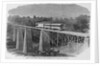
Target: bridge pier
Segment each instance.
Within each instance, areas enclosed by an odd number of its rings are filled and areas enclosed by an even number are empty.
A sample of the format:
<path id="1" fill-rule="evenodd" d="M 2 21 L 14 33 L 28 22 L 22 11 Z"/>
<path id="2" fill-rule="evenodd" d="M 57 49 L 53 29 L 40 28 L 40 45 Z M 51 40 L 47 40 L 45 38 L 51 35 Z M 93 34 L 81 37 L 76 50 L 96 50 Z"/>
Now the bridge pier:
<path id="1" fill-rule="evenodd" d="M 17 34 L 16 45 L 16 49 L 20 48 L 19 47 L 19 29 L 17 29 Z"/>
<path id="2" fill-rule="evenodd" d="M 43 35 L 43 30 L 40 31 L 40 36 L 39 47 L 39 51 L 42 52 L 43 52 L 43 37 L 42 39 Z"/>
<path id="3" fill-rule="evenodd" d="M 23 53 L 27 53 L 26 42 L 27 42 L 26 37 L 27 39 L 26 35 L 27 31 L 26 33 L 26 27 L 24 30 L 24 35 L 23 46 Z"/>
<path id="4" fill-rule="evenodd" d="M 13 30 L 13 40 L 15 43 L 16 39 L 16 31 L 17 33 L 16 28 L 14 25 Z"/>

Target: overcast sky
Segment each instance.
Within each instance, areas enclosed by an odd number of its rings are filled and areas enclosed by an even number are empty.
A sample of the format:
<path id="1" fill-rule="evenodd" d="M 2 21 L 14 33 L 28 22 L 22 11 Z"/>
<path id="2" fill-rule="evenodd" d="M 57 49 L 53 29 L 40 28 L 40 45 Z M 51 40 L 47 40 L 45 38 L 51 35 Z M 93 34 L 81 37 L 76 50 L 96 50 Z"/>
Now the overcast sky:
<path id="1" fill-rule="evenodd" d="M 11 4 L 7 5 L 7 10 L 9 10 L 15 8 L 19 6 L 26 5 L 24 4 Z M 82 6 L 86 8 L 90 11 L 91 11 L 91 5 L 88 3 L 83 4 L 85 3 L 83 3 L 79 3 L 81 4 L 76 4 Z"/>

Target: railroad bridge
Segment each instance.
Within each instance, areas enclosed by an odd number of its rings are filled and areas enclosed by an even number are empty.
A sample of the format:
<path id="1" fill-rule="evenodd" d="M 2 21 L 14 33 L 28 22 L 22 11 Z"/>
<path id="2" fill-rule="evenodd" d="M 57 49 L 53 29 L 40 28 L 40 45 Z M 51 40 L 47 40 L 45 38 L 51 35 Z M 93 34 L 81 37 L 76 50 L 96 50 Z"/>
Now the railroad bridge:
<path id="1" fill-rule="evenodd" d="M 82 50 L 82 46 L 85 44 L 89 45 L 89 35 L 86 33 L 82 33 L 69 31 L 65 31 L 53 30 L 40 28 L 27 26 L 21 25 L 10 23 L 7 24 L 11 27 L 12 27 L 12 33 L 9 35 L 7 36 L 11 36 L 10 37 L 16 44 L 15 50 L 16 49 L 22 51 L 23 53 L 27 53 L 31 51 L 29 50 L 35 50 L 32 48 L 38 46 L 38 50 L 41 52 L 43 52 L 47 47 L 47 49 L 52 47 L 55 48 L 59 49 L 62 53 L 64 51 L 61 51 L 65 48 L 63 47 L 67 48 L 67 52 L 71 52 L 69 51 L 75 52 L 80 50 L 81 48 Z"/>

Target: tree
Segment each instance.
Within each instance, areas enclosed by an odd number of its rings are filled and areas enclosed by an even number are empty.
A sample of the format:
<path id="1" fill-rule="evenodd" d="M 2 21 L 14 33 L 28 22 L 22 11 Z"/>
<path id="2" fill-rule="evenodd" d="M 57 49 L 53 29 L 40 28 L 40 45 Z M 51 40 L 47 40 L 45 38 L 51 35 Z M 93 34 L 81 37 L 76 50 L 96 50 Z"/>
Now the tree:
<path id="1" fill-rule="evenodd" d="M 89 28 L 89 16 L 86 15 L 82 15 L 76 18 L 76 20 L 77 22 L 73 25 L 74 29 L 74 31 L 83 32 L 88 32 Z"/>
<path id="2" fill-rule="evenodd" d="M 21 17 L 17 15 L 13 15 L 15 16 L 9 16 L 8 19 L 9 22 L 20 24 L 21 22 Z"/>

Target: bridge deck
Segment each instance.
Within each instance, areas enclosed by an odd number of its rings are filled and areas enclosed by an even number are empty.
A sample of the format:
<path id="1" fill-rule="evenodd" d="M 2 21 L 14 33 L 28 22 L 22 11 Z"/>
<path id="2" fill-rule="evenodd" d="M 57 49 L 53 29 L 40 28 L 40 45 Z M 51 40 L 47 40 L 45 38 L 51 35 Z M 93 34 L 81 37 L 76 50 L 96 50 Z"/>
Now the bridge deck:
<path id="1" fill-rule="evenodd" d="M 11 23 L 7 23 L 14 26 L 26 28 L 35 29 L 47 31 L 55 32 L 60 33 L 73 35 L 86 37 L 90 35 L 87 33 L 82 33 L 70 31 L 66 31 L 56 30 L 47 29 L 34 27 L 22 25 Z"/>

